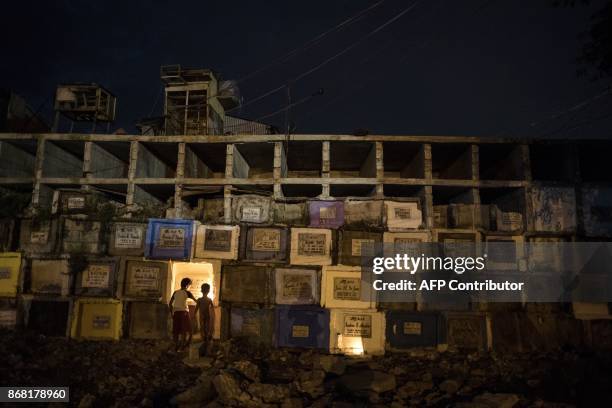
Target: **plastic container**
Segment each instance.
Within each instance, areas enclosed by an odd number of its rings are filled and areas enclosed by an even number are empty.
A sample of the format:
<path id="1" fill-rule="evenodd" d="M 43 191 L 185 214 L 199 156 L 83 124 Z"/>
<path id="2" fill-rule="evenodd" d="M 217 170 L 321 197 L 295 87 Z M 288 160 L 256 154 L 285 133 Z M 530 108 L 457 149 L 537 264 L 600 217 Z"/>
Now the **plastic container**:
<path id="1" fill-rule="evenodd" d="M 131 223 L 123 222 L 121 223 L 113 223 L 111 230 L 108 251 L 110 255 L 121 256 L 142 256 L 144 253 L 147 224 L 141 223 Z"/>
<path id="2" fill-rule="evenodd" d="M 31 292 L 35 294 L 40 294 L 59 295 L 66 296 L 70 294 L 72 279 L 72 274 L 70 273 L 69 264 L 67 259 L 35 259 L 31 260 L 30 283 Z"/>
<path id="3" fill-rule="evenodd" d="M 272 304 L 274 300 L 272 277 L 272 272 L 270 268 L 261 266 L 225 265 L 222 270 L 221 301 L 226 302 L 251 303 L 264 304 Z"/>
<path id="4" fill-rule="evenodd" d="M 345 225 L 356 227 L 373 228 L 380 228 L 383 224 L 382 219 L 383 201 L 379 200 L 351 200 L 347 199 L 344 204 L 344 220 Z"/>
<path id="5" fill-rule="evenodd" d="M 420 208 L 420 202 L 416 200 L 414 201 L 384 201 L 384 214 L 385 224 L 390 231 L 400 231 L 408 229 L 416 229 L 420 227 L 423 221 L 422 212 Z"/>
<path id="6" fill-rule="evenodd" d="M 259 343 L 270 346 L 274 344 L 274 310 L 266 308 L 256 309 L 232 306 L 230 314 L 230 331 L 231 337 L 244 337 L 254 343 Z"/>
<path id="7" fill-rule="evenodd" d="M 241 196 L 236 196 L 232 198 L 233 218 L 235 222 L 260 224 L 265 223 L 269 223 L 271 219 L 271 200 L 269 197 L 265 197 L 254 195 L 243 195 Z"/>
<path id="8" fill-rule="evenodd" d="M 331 309 L 330 314 L 330 353 L 338 353 L 357 356 L 370 355 L 379 355 L 384 354 L 385 348 L 385 320 L 383 312 L 379 312 L 373 309 L 366 310 L 350 309 Z"/>
<path id="9" fill-rule="evenodd" d="M 159 299 L 166 300 L 165 296 L 170 285 L 168 272 L 169 266 L 168 262 L 158 261 L 145 261 L 137 259 L 126 259 L 123 263 L 123 289 L 122 296 L 126 298 L 135 299 Z"/>
<path id="10" fill-rule="evenodd" d="M 57 219 L 49 220 L 45 222 L 42 222 L 37 225 L 33 225 L 31 219 L 24 219 L 21 221 L 20 236 L 20 249 L 29 254 L 36 254 L 41 253 L 48 254 L 53 253 L 56 249 L 59 233 L 59 223 Z"/>
<path id="11" fill-rule="evenodd" d="M 303 202 L 299 203 L 284 203 L 275 201 L 272 204 L 273 219 L 275 224 L 302 226 L 306 226 L 308 223 L 308 211 L 306 203 Z"/>
<path id="12" fill-rule="evenodd" d="M 308 201 L 309 209 L 310 227 L 321 228 L 330 228 L 335 229 L 341 227 L 344 223 L 344 203 L 341 201 Z"/>
<path id="13" fill-rule="evenodd" d="M 98 204 L 103 203 L 107 201 L 103 195 L 89 191 L 77 190 L 67 190 L 58 191 L 59 196 L 58 200 L 57 211 L 61 214 L 89 214 L 96 211 Z"/>
<path id="14" fill-rule="evenodd" d="M 329 308 L 373 309 L 376 304 L 376 295 L 372 286 L 361 280 L 361 267 L 347 266 L 331 266 L 327 267 L 323 267 L 321 281 L 321 306 Z"/>
<path id="15" fill-rule="evenodd" d="M 318 304 L 320 299 L 319 290 L 319 271 L 314 269 L 282 268 L 276 268 L 274 272 L 275 288 L 275 296 L 276 304 L 295 305 Z"/>
<path id="16" fill-rule="evenodd" d="M 340 233 L 339 256 L 338 264 L 345 265 L 362 266 L 364 258 L 369 254 L 373 254 L 376 244 L 380 244 L 383 238 L 382 233 L 359 231 L 350 231 L 344 230 Z"/>
<path id="17" fill-rule="evenodd" d="M 113 297 L 115 293 L 117 277 L 117 259 L 94 259 L 90 260 L 85 268 L 77 274 L 75 284 L 75 294 L 81 296 L 92 296 Z"/>
<path id="18" fill-rule="evenodd" d="M 512 236 L 506 235 L 485 235 L 485 241 L 487 244 L 485 247 L 485 252 L 487 256 L 486 271 L 501 271 L 505 270 L 516 271 L 525 271 L 527 267 L 525 258 L 524 237 L 521 235 Z M 512 253 L 511 248 L 515 248 Z"/>
<path id="19" fill-rule="evenodd" d="M 439 314 L 433 313 L 410 312 L 404 311 L 395 310 L 386 312 L 386 334 L 387 348 L 392 351 L 401 350 L 417 347 L 434 347 L 438 345 L 444 329 L 443 322 Z"/>
<path id="20" fill-rule="evenodd" d="M 383 235 L 383 240 L 384 244 L 392 244 L 400 248 L 402 245 L 411 244 L 417 244 L 422 243 L 431 242 L 431 235 L 427 232 L 385 232 Z"/>
<path id="21" fill-rule="evenodd" d="M 19 277 L 21 266 L 21 252 L 4 252 L 0 254 L 0 296 L 13 297 L 17 294 L 19 282 Z"/>
<path id="22" fill-rule="evenodd" d="M 245 260 L 255 261 L 276 262 L 282 263 L 287 261 L 288 230 L 283 228 L 261 227 L 252 227 L 247 230 L 246 234 L 242 234 L 241 238 L 243 242 L 241 245 L 242 250 L 242 254 L 241 258 Z"/>
<path id="23" fill-rule="evenodd" d="M 193 221 L 189 220 L 173 219 L 150 219 L 148 225 L 145 246 L 145 257 L 151 259 L 163 259 L 186 260 L 190 260 L 193 235 Z"/>
<path id="24" fill-rule="evenodd" d="M 117 340 L 121 337 L 122 323 L 122 316 L 123 306 L 121 301 L 110 299 L 81 298 L 76 300 L 74 307 L 74 317 L 71 329 L 71 337 L 77 339 L 100 340 Z"/>
<path id="25" fill-rule="evenodd" d="M 304 228 L 291 228 L 291 238 L 290 263 L 293 265 L 331 265 L 332 261 L 331 257 L 332 245 L 332 231 L 328 229 Z"/>
<path id="26" fill-rule="evenodd" d="M 276 306 L 276 346 L 281 347 L 321 349 L 327 351 L 329 348 L 329 343 L 330 315 L 329 310 L 314 306 Z"/>
<path id="27" fill-rule="evenodd" d="M 194 257 L 201 259 L 211 258 L 216 259 L 226 259 L 235 260 L 238 256 L 238 249 L 240 230 L 240 226 L 210 225 L 198 225 L 197 232 Z"/>

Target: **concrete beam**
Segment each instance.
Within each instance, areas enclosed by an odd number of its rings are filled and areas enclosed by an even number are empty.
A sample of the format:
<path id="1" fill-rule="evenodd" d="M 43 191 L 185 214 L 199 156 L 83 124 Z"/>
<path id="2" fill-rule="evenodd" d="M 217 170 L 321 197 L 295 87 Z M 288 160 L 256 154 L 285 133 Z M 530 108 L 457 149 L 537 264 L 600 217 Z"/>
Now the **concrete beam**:
<path id="1" fill-rule="evenodd" d="M 32 198 L 32 206 L 36 207 L 40 204 L 40 200 L 41 180 L 43 176 L 43 172 L 45 151 L 45 139 L 41 137 L 37 142 L 37 146 L 35 164 L 35 177 L 33 193 Z"/>
<path id="2" fill-rule="evenodd" d="M 124 142 L 134 140 L 144 142 L 165 142 L 174 143 L 178 142 L 197 143 L 226 143 L 286 141 L 286 135 L 194 135 L 153 136 L 147 135 L 82 134 L 70 133 L 46 133 L 42 134 L 22 133 L 0 133 L 0 140 L 35 140 L 38 136 L 50 140 L 112 141 L 120 141 Z M 317 134 L 313 135 L 305 134 L 289 135 L 289 141 L 348 141 L 371 142 L 382 141 L 433 143 L 467 143 L 491 144 L 506 143 L 517 144 L 532 143 L 542 139 L 506 138 L 463 136 L 435 136 L 413 135 L 374 135 L 362 136 L 331 134 Z M 596 141 L 599 139 L 581 139 L 581 141 Z M 547 141 L 567 139 L 546 139 Z"/>
<path id="3" fill-rule="evenodd" d="M 472 176 L 472 180 L 479 180 L 480 177 L 479 172 L 479 146 L 476 144 L 472 144 L 471 147 L 471 164 L 472 168 L 471 172 Z"/>

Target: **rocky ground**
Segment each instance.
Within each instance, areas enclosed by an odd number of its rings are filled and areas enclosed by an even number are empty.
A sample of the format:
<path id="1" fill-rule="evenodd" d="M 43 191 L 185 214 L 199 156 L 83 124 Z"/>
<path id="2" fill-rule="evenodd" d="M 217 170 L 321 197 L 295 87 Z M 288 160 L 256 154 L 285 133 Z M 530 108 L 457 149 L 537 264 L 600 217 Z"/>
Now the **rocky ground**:
<path id="1" fill-rule="evenodd" d="M 195 358 L 173 353 L 170 342 L 124 340 L 117 342 L 89 342 L 4 333 L 0 337 L 0 348 L 3 354 L 0 364 L 1 385 L 59 385 L 70 386 L 72 405 L 83 407 L 225 406 L 340 407 L 378 406 L 487 407 L 539 407 L 612 406 L 612 353 L 571 350 L 518 354 L 476 353 L 450 349 L 443 352 L 431 349 L 416 349 L 404 354 L 395 354 L 366 360 L 352 359 L 306 351 L 293 351 L 253 347 L 234 340 L 216 344 L 211 357 Z"/>

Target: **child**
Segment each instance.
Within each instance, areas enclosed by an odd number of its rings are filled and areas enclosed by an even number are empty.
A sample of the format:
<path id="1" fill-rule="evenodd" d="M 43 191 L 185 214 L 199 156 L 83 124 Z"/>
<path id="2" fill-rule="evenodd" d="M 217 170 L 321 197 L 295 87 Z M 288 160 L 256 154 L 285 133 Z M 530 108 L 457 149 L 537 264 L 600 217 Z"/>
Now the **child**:
<path id="1" fill-rule="evenodd" d="M 181 279 L 181 289 L 177 290 L 173 293 L 169 303 L 169 307 L 173 320 L 173 336 L 177 352 L 187 348 L 190 344 L 192 336 L 192 331 L 191 322 L 187 300 L 190 299 L 197 301 L 192 294 L 188 290 L 193 282 L 188 278 Z M 182 335 L 182 341 L 178 338 Z"/>
<path id="2" fill-rule="evenodd" d="M 212 301 L 208 296 L 210 290 L 210 286 L 208 283 L 204 283 L 201 287 L 202 295 L 203 296 L 196 301 L 196 306 L 195 313 L 200 312 L 199 322 L 201 338 L 203 343 L 200 349 L 200 356 L 203 356 L 207 354 L 209 345 L 213 335 L 214 327 L 214 321 L 215 317 L 214 312 L 214 307 Z"/>

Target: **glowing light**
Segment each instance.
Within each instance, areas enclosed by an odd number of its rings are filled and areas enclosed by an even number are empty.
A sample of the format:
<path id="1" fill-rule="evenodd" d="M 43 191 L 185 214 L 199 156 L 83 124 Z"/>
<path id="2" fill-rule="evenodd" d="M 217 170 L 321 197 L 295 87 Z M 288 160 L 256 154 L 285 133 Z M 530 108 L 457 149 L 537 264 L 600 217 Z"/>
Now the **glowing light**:
<path id="1" fill-rule="evenodd" d="M 344 336 L 341 334 L 336 335 L 338 339 L 337 343 L 339 349 L 343 352 L 348 355 L 364 355 L 363 341 L 361 337 L 352 337 Z"/>
<path id="2" fill-rule="evenodd" d="M 172 291 L 180 289 L 180 282 L 183 278 L 187 277 L 192 280 L 190 291 L 196 299 L 202 297 L 201 287 L 203 283 L 208 283 L 210 286 L 210 291 L 207 297 L 214 301 L 216 288 L 213 276 L 213 266 L 211 263 L 203 262 L 173 262 L 172 265 Z M 190 304 L 194 304 L 191 300 Z"/>

